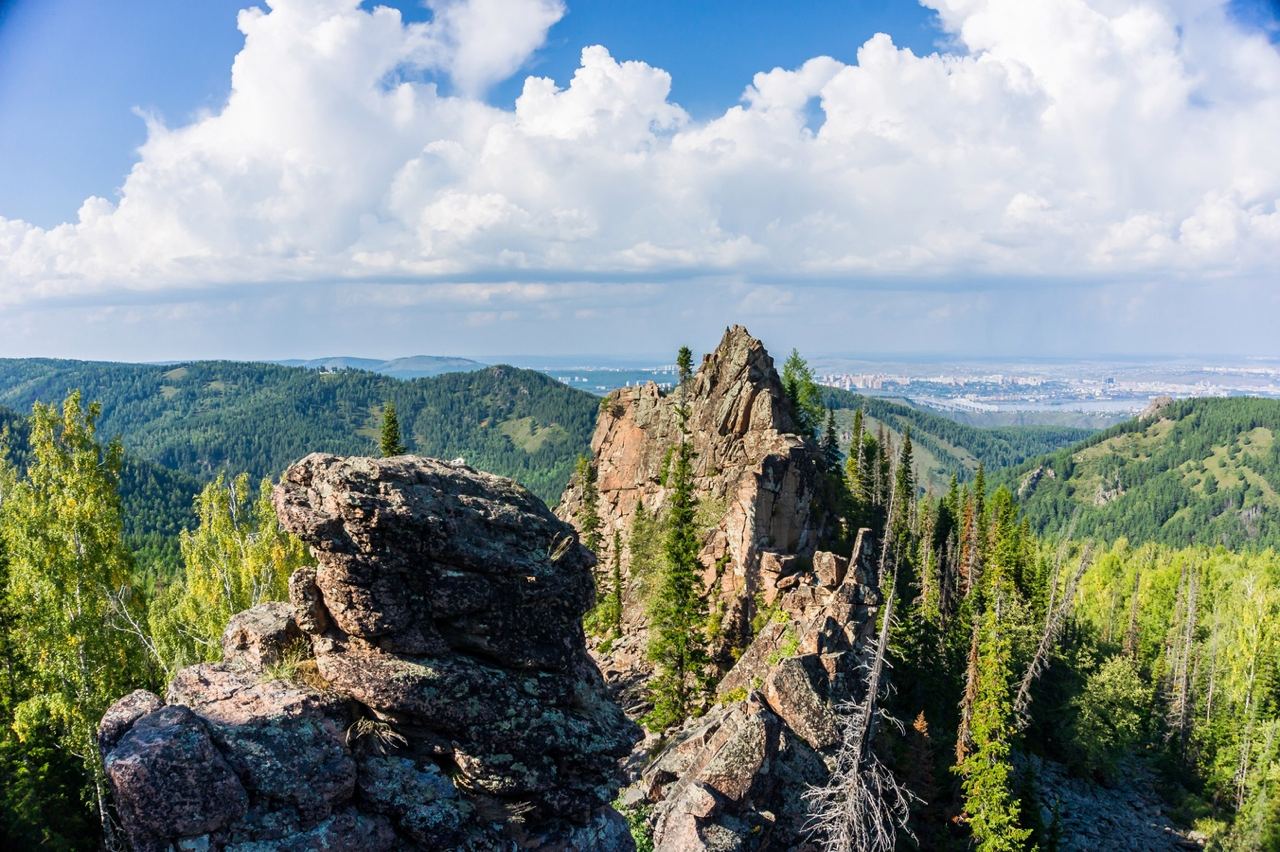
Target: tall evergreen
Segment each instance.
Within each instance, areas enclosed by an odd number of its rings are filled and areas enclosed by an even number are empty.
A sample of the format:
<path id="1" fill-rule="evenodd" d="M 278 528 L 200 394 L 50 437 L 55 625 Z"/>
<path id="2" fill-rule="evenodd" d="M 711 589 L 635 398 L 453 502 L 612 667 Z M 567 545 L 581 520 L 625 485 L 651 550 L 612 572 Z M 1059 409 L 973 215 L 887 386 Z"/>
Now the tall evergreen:
<path id="1" fill-rule="evenodd" d="M 383 406 L 380 442 L 380 449 L 382 457 L 390 457 L 404 454 L 408 451 L 402 440 L 401 431 L 396 408 L 393 402 L 388 401 Z"/>
<path id="2" fill-rule="evenodd" d="M 821 392 L 814 378 L 812 369 L 794 348 L 784 364 L 781 377 L 784 392 L 801 432 L 808 437 L 816 437 L 818 428 L 823 421 L 824 409 Z"/>
<path id="3" fill-rule="evenodd" d="M 577 519 L 583 545 L 598 556 L 602 551 L 602 523 L 599 513 L 599 496 L 595 466 L 587 456 L 579 456 L 576 466 L 575 477 L 581 493 L 582 503 Z"/>
<path id="4" fill-rule="evenodd" d="M 820 451 L 829 471 L 838 471 L 840 463 L 840 453 L 838 437 L 836 430 L 834 409 L 828 407 L 825 425 L 822 438 L 820 442 Z"/>
<path id="5" fill-rule="evenodd" d="M 648 654 L 656 668 L 650 683 L 650 692 L 653 708 L 643 721 L 652 730 L 663 730 L 688 718 L 702 697 L 707 656 L 705 635 L 706 613 L 699 587 L 701 566 L 698 560 L 700 545 L 695 519 L 697 504 L 693 481 L 692 448 L 687 432 L 688 412 L 682 380 L 677 405 L 681 429 L 680 441 L 674 451 L 668 485 L 662 571 L 649 603 L 650 631 Z"/>
<path id="6" fill-rule="evenodd" d="M 1013 650 L 1011 632 L 1002 621 L 1002 610 L 1010 605 L 1011 590 L 1001 584 L 995 584 L 992 603 L 982 616 L 976 634 L 976 679 L 969 727 L 973 748 L 955 768 L 961 776 L 965 800 L 964 808 L 976 847 L 980 852 L 1019 852 L 1026 849 L 1031 831 L 1020 827 L 1020 805 L 1012 790 L 1012 709 L 1010 685 Z"/>

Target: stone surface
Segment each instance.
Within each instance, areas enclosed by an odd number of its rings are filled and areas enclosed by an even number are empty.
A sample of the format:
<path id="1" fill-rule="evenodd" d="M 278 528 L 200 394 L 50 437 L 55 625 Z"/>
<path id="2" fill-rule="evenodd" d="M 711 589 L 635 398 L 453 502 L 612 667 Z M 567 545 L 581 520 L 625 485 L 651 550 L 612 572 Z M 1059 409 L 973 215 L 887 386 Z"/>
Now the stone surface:
<path id="1" fill-rule="evenodd" d="M 288 604 L 275 602 L 261 604 L 232 617 L 224 631 L 222 639 L 223 660 L 228 663 L 240 665 L 254 671 L 261 671 L 266 668 L 280 663 L 291 650 L 302 642 L 302 633 L 294 619 L 292 607 Z"/>
<path id="2" fill-rule="evenodd" d="M 874 587 L 869 539 L 861 534 L 851 559 L 842 560 L 840 585 L 834 590 L 821 585 L 815 572 L 802 572 L 797 583 L 779 590 L 775 618 L 763 626 L 736 663 L 717 685 L 718 703 L 705 716 L 683 725 L 622 796 L 624 803 L 650 805 L 655 849 L 679 851 L 806 849 L 804 793 L 808 786 L 824 782 L 839 737 L 835 704 L 859 698 L 858 664 L 870 643 L 879 596 Z"/>
<path id="3" fill-rule="evenodd" d="M 630 849 L 627 823 L 609 806 L 622 780 L 620 763 L 640 733 L 608 695 L 601 674 L 586 652 L 580 618 L 592 602 L 591 557 L 570 529 L 524 489 L 507 480 L 426 458 L 348 459 L 315 455 L 288 469 L 274 497 L 282 523 L 310 546 L 318 565 L 290 578 L 290 603 L 264 604 L 233 617 L 223 638 L 224 662 L 192 666 L 175 674 L 165 700 L 142 691 L 123 698 L 104 716 L 99 733 L 109 780 L 130 844 L 137 849 L 285 850 L 498 849 Z"/>
<path id="4" fill-rule="evenodd" d="M 685 391 L 694 459 L 694 482 L 706 528 L 700 555 L 708 597 L 722 614 L 722 644 L 711 651 L 723 665 L 731 661 L 731 650 L 746 645 L 758 599 L 769 606 L 777 595 L 779 581 L 801 569 L 826 537 L 828 520 L 820 508 L 824 467 L 814 444 L 799 436 L 771 356 L 741 325 L 728 328 L 715 351 L 707 355 Z M 603 401 L 592 443 L 606 552 L 599 555 L 607 565 L 615 529 L 625 540 L 638 504 L 650 512 L 660 511 L 668 497 L 664 469 L 680 436 L 677 393 L 664 394 L 653 383 L 614 391 Z M 639 637 L 634 642 L 615 641 L 602 665 L 612 684 L 624 686 L 625 702 L 636 702 L 651 667 L 644 653 L 646 625 L 639 578 L 630 576 L 629 554 L 624 551 L 624 637 Z M 581 511 L 582 494 L 571 484 L 557 510 L 560 517 L 575 523 Z"/>

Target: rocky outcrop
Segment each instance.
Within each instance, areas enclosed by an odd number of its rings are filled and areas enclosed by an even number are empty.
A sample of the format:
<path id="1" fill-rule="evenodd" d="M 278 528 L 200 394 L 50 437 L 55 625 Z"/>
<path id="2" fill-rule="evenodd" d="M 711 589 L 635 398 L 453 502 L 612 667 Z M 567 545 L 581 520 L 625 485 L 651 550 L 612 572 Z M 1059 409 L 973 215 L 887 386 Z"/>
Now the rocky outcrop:
<path id="1" fill-rule="evenodd" d="M 806 572 L 779 593 L 769 620 L 717 687 L 717 704 L 702 717 L 683 726 L 643 770 L 621 799 L 629 806 L 648 806 L 656 850 L 729 850 L 806 849 L 808 816 L 802 796 L 808 787 L 826 782 L 840 735 L 839 705 L 861 697 L 860 663 L 868 650 L 878 598 L 868 539 L 863 534 L 848 561 L 820 551 L 813 561 L 826 564 L 829 570 Z"/>
<path id="2" fill-rule="evenodd" d="M 100 741 L 106 772 L 128 841 L 134 849 L 312 850 L 469 849 L 631 849 L 627 825 L 609 805 L 621 783 L 619 764 L 640 734 L 607 695 L 599 671 L 587 655 L 579 620 L 592 602 L 591 556 L 537 498 L 510 481 L 428 459 L 345 459 L 314 454 L 288 469 L 274 497 L 281 522 L 310 546 L 318 567 L 298 571 L 290 582 L 290 604 L 265 604 L 232 618 L 223 639 L 224 661 L 185 668 L 174 677 L 164 700 L 143 691 L 119 700 L 101 720 Z"/>
<path id="3" fill-rule="evenodd" d="M 688 427 L 694 454 L 695 487 L 706 531 L 700 556 L 710 608 L 720 614 L 725 647 L 713 649 L 726 662 L 730 645 L 740 647 L 748 640 L 758 596 L 771 602 L 781 581 L 805 567 L 833 524 L 824 510 L 822 462 L 812 444 L 800 436 L 772 360 L 761 343 L 739 325 L 731 327 L 683 392 L 689 410 Z M 667 499 L 666 470 L 680 435 L 677 393 L 665 394 L 654 383 L 615 391 L 604 399 L 592 443 L 605 545 L 602 563 L 611 558 L 612 531 L 620 531 L 625 541 L 638 505 L 659 513 Z M 624 553 L 624 634 L 600 661 L 611 682 L 626 684 L 641 681 L 647 673 L 644 606 L 639 593 L 641 578 L 631 576 L 628 554 Z M 576 483 L 567 490 L 557 512 L 575 524 L 581 516 L 582 494 Z"/>

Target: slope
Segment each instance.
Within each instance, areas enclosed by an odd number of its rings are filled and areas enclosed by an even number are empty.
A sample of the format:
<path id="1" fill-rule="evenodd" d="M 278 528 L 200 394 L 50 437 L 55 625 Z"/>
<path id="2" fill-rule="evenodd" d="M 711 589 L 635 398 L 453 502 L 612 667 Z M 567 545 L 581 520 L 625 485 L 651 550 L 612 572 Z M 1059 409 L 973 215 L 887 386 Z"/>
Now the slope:
<path id="1" fill-rule="evenodd" d="M 999 480 L 1018 493 L 1025 514 L 1039 530 L 1063 530 L 1077 511 L 1076 534 L 1114 540 L 1123 536 L 1134 542 L 1157 542 L 1173 546 L 1224 544 L 1231 548 L 1280 546 L 1280 440 L 1280 400 L 1241 397 L 1191 399 L 1171 403 L 1156 411 L 1109 429 L 1081 443 L 1022 464 L 1000 475 Z"/>
<path id="2" fill-rule="evenodd" d="M 444 458 L 463 457 L 471 465 L 517 479 L 549 503 L 557 498 L 567 481 L 574 460 L 587 446 L 599 400 L 539 373 L 502 366 L 407 381 L 356 369 L 328 372 L 258 363 L 196 362 L 178 365 L 148 365 L 27 359 L 0 361 L 0 403 L 24 411 L 36 400 L 57 402 L 72 388 L 103 404 L 102 431 L 105 437 L 119 436 L 134 456 L 207 480 L 220 468 L 271 477 L 308 452 L 367 454 L 375 452 L 381 404 L 395 402 L 410 451 Z"/>
<path id="3" fill-rule="evenodd" d="M 1091 430 L 1072 427 L 1044 426 L 1015 426 L 984 428 L 963 424 L 944 416 L 906 404 L 877 397 L 870 397 L 835 388 L 822 388 L 825 404 L 837 410 L 837 420 L 845 433 L 851 429 L 853 412 L 861 407 L 866 417 L 866 428 L 874 433 L 883 424 L 897 444 L 905 430 L 909 427 L 915 449 L 918 479 L 924 486 L 938 490 L 945 489 L 952 474 L 963 480 L 969 479 L 980 463 L 990 470 L 1017 464 L 1027 459 L 1082 440 L 1091 434 Z"/>

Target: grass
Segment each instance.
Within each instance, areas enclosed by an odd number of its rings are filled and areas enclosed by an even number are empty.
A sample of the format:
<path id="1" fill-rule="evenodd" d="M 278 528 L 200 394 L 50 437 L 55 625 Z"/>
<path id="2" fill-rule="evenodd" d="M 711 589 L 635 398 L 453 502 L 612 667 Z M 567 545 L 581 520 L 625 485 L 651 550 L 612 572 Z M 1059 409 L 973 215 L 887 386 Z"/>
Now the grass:
<path id="1" fill-rule="evenodd" d="M 504 420 L 498 424 L 499 431 L 508 438 L 518 447 L 528 453 L 536 452 L 549 442 L 567 437 L 567 432 L 557 424 L 543 426 L 537 423 L 532 416 Z"/>

